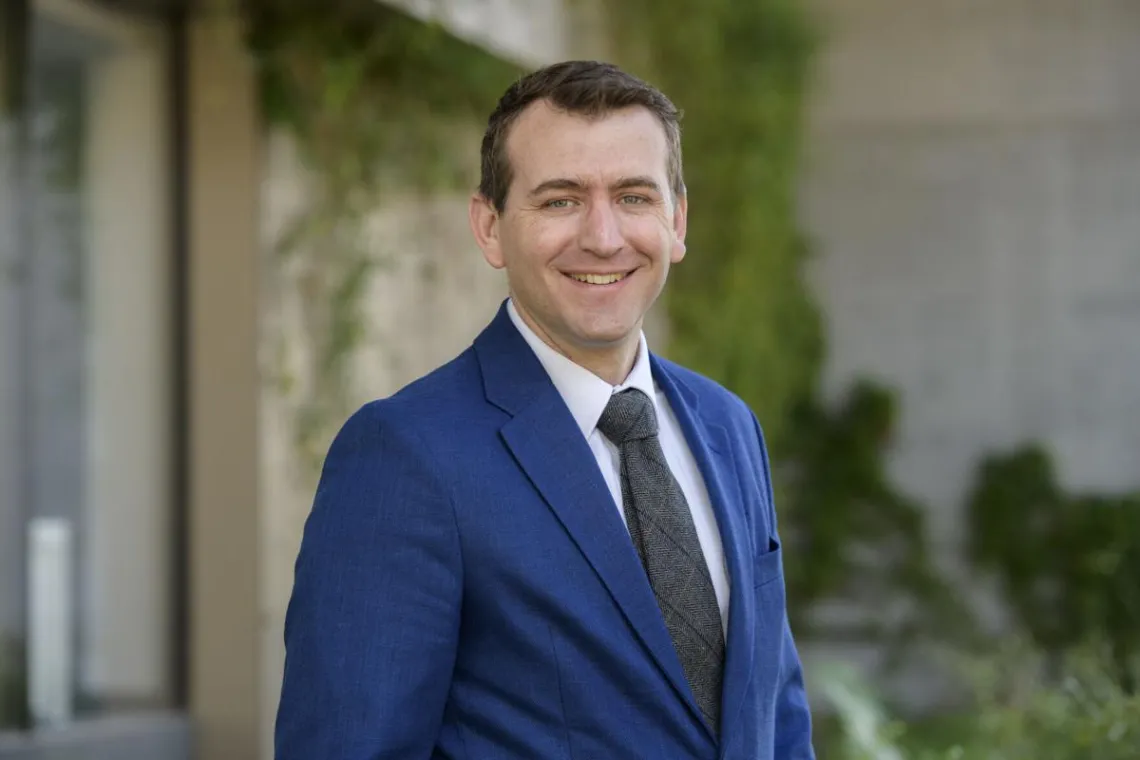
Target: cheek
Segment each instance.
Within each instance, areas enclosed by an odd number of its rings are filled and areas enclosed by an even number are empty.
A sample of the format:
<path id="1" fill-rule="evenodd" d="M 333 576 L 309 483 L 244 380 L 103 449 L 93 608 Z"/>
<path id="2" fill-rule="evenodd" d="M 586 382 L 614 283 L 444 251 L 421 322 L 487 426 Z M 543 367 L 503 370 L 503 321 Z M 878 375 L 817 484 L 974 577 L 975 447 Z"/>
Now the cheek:
<path id="1" fill-rule="evenodd" d="M 527 259 L 528 265 L 542 266 L 554 259 L 574 241 L 575 228 L 573 221 L 568 219 L 551 219 L 537 220 L 520 227 L 514 248 L 518 254 Z"/>
<path id="2" fill-rule="evenodd" d="M 674 235 L 667 221 L 658 217 L 631 217 L 623 227 L 623 235 L 628 243 L 637 251 L 656 260 L 668 259 L 673 251 Z"/>

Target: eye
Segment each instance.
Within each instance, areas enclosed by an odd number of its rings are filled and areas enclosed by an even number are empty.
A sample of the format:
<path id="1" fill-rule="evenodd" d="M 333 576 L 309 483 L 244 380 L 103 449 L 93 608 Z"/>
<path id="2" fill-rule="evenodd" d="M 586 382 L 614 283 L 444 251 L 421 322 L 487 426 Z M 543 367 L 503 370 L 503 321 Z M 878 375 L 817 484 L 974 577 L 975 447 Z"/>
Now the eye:
<path id="1" fill-rule="evenodd" d="M 637 195 L 625 195 L 620 198 L 621 203 L 629 205 L 635 205 L 648 203 L 649 199 L 643 196 Z"/>
<path id="2" fill-rule="evenodd" d="M 560 209 L 569 208 L 573 202 L 571 199 L 563 198 L 549 200 L 542 205 L 547 208 Z"/>

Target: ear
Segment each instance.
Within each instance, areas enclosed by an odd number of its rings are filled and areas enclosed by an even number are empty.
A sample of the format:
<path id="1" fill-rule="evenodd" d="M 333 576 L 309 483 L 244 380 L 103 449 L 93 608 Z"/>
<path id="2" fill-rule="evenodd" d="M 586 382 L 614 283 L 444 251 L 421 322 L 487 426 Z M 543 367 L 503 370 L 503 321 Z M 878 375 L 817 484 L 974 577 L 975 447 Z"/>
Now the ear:
<path id="1" fill-rule="evenodd" d="M 674 202 L 673 219 L 673 232 L 674 236 L 670 258 L 671 263 L 678 263 L 684 258 L 686 251 L 685 238 L 687 231 L 687 196 L 682 195 Z"/>
<path id="2" fill-rule="evenodd" d="M 505 264 L 499 237 L 499 227 L 500 215 L 491 202 L 480 193 L 474 193 L 471 198 L 469 204 L 469 222 L 476 242 L 482 251 L 486 261 L 494 268 L 499 269 L 503 268 Z"/>

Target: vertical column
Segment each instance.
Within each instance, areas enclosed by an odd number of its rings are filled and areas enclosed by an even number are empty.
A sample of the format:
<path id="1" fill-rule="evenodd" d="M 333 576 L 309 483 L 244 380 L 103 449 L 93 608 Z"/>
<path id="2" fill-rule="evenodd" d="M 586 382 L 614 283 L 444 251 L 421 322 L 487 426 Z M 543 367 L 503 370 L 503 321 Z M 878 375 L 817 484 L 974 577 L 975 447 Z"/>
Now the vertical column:
<path id="1" fill-rule="evenodd" d="M 205 760 L 254 760 L 259 757 L 260 711 L 259 591 L 258 418 L 259 399 L 258 352 L 258 300 L 259 192 L 261 177 L 260 135 L 255 78 L 237 19 L 219 11 L 193 20 L 188 28 L 188 154 L 190 445 L 190 695 L 198 735 L 199 757 Z"/>
<path id="2" fill-rule="evenodd" d="M 171 257 L 168 99 L 163 38 L 156 30 L 89 64 L 85 202 L 87 206 L 87 388 L 88 436 L 84 517 L 82 686 L 85 691 L 111 704 L 164 704 L 170 700 L 171 443 L 169 390 L 172 382 L 169 342 L 171 316 L 170 275 Z"/>

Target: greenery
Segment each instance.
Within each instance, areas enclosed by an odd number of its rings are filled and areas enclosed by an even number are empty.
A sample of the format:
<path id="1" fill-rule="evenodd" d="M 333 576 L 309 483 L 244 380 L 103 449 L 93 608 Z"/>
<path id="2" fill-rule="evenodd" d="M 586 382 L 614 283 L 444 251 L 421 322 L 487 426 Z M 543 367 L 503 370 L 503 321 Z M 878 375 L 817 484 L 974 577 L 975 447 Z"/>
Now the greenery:
<path id="1" fill-rule="evenodd" d="M 983 760 L 1003 758 L 1038 758 L 1042 760 L 1132 760 L 1140 755 L 1140 697 L 1123 691 L 1114 677 L 1117 666 L 1094 650 L 1079 649 L 1064 658 L 1059 678 L 1046 675 L 1052 668 L 1044 657 L 1014 659 L 1015 667 L 1005 666 L 1006 673 L 982 682 L 975 748 L 969 756 Z"/>
<path id="2" fill-rule="evenodd" d="M 31 724 L 26 695 L 25 662 L 25 649 L 23 643 L 16 638 L 0 634 L 0 730 L 26 728 Z"/>
<path id="3" fill-rule="evenodd" d="M 343 0 L 254 0 L 248 14 L 249 44 L 258 61 L 264 113 L 270 125 L 291 133 L 314 182 L 312 197 L 277 244 L 281 270 L 288 271 L 303 297 L 303 352 L 285 344 L 277 347 L 280 388 L 297 400 L 295 419 L 296 445 L 303 458 L 315 471 L 334 432 L 350 410 L 349 382 L 352 357 L 366 333 L 359 309 L 371 276 L 392 252 L 379 250 L 366 234 L 366 222 L 386 202 L 398 196 L 449 189 L 469 189 L 477 184 L 478 126 L 520 70 L 449 34 L 439 25 L 421 22 L 380 3 Z"/>
<path id="4" fill-rule="evenodd" d="M 1049 657 L 1023 645 L 1013 645 L 987 660 L 974 662 L 964 669 L 972 674 L 973 696 L 969 710 L 938 726 L 892 721 L 865 685 L 846 668 L 826 668 L 818 683 L 819 691 L 835 707 L 844 730 L 839 740 L 821 749 L 821 756 L 831 760 L 1088 760 L 1132 760 L 1140 755 L 1140 695 L 1124 691 L 1115 677 L 1117 659 L 1101 647 L 1085 643 L 1071 651 L 1058 664 Z"/>
<path id="5" fill-rule="evenodd" d="M 1002 622 L 1003 629 L 1026 632 L 1024 645 L 1000 647 L 981 663 L 952 659 L 946 671 L 971 675 L 975 694 L 969 709 L 905 724 L 888 720 L 863 683 L 842 667 L 820 668 L 815 690 L 837 711 L 839 719 L 820 721 L 820 757 L 853 760 L 1055 760 L 1135 758 L 1140 755 L 1140 593 L 1134 580 L 1140 576 L 1140 503 L 1136 495 L 1111 496 L 1067 493 L 1059 484 L 1052 459 L 1042 445 L 1028 444 L 1011 451 L 991 455 L 982 461 L 966 502 L 968 557 L 975 572 L 995 578 L 1010 619 Z M 820 457 L 864 476 L 835 477 L 847 483 L 878 483 L 870 463 L 852 454 L 855 448 L 834 444 L 809 425 L 803 431 L 819 444 Z M 888 429 L 885 397 L 848 406 L 863 408 L 858 426 L 866 438 Z M 852 522 L 866 521 L 870 515 L 858 506 L 859 494 L 854 493 Z M 962 651 L 969 651 L 959 630 L 947 638 Z M 858 537 L 862 533 L 846 524 L 836 529 Z M 918 537 L 906 534 L 901 545 L 918 545 Z M 873 569 L 860 570 L 860 578 L 874 578 Z M 834 494 L 820 499 L 843 500 L 844 496 Z"/>
<path id="6" fill-rule="evenodd" d="M 690 205 L 687 259 L 672 272 L 666 304 L 670 326 L 670 357 L 720 381 L 740 395 L 757 414 L 775 451 L 781 450 L 787 425 L 787 410 L 812 394 L 822 353 L 820 317 L 801 275 L 808 249 L 795 221 L 795 198 L 804 96 L 808 86 L 814 42 L 813 26 L 798 0 L 712 0 L 700 4 L 682 0 L 630 0 L 606 4 L 621 62 L 665 91 L 684 112 L 685 177 Z"/>
<path id="7" fill-rule="evenodd" d="M 1104 636 L 1117 662 L 1117 676 L 1126 688 L 1135 689 L 1134 672 L 1127 666 L 1140 652 L 1140 500 L 1140 495 L 1108 496 L 1065 493 L 1058 484 L 1054 466 L 1047 452 L 1039 445 L 1027 445 L 1010 452 L 992 456 L 983 461 L 968 501 L 970 556 L 978 569 L 996 577 L 1017 626 L 1029 632 L 1038 646 L 1054 656 L 1069 651 L 1091 636 Z"/>
<path id="8" fill-rule="evenodd" d="M 799 0 L 720 0 L 696 5 L 686 0 L 633 0 L 608 5 L 624 64 L 662 88 L 682 108 L 686 181 L 690 203 L 688 258 L 672 272 L 667 299 L 671 357 L 721 382 L 742 397 L 762 422 L 771 451 L 788 565 L 790 611 L 797 634 L 874 640 L 911 638 L 919 630 L 960 630 L 947 624 L 967 619 L 928 559 L 922 508 L 890 485 L 883 462 L 894 426 L 894 400 L 885 388 L 861 381 L 835 406 L 824 401 L 819 386 L 823 347 L 821 318 L 804 278 L 808 249 L 796 222 L 795 206 L 804 105 L 816 40 L 813 23 Z M 851 630 L 816 631 L 810 614 L 819 602 L 837 599 L 872 600 L 879 610 L 890 602 L 893 614 Z"/>
<path id="9" fill-rule="evenodd" d="M 854 384 L 843 399 L 831 409 L 813 401 L 799 405 L 790 416 L 790 428 L 777 472 L 783 483 L 787 518 L 782 531 L 786 552 L 788 595 L 794 602 L 789 611 L 797 635 L 904 644 L 924 635 L 968 641 L 974 632 L 964 606 L 930 561 L 922 505 L 902 493 L 889 481 L 885 461 L 887 450 L 894 442 L 897 414 L 896 398 L 885 388 L 865 380 Z M 837 599 L 858 603 L 861 610 L 874 610 L 875 620 L 844 632 L 832 626 L 818 631 L 811 614 L 819 603 Z"/>

